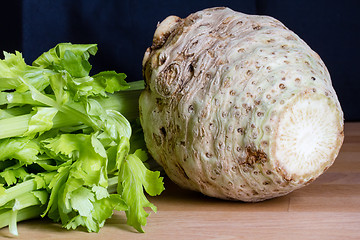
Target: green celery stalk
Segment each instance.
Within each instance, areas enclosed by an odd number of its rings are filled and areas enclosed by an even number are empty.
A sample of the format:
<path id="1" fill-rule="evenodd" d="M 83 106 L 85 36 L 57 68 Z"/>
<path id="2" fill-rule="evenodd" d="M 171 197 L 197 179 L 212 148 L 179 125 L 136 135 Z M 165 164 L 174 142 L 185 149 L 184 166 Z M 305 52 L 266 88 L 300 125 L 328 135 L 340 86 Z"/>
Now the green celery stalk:
<path id="1" fill-rule="evenodd" d="M 10 201 L 18 197 L 27 192 L 29 192 L 37 189 L 37 184 L 35 179 L 32 179 L 25 181 L 9 188 L 5 190 L 6 191 L 2 194 L 0 194 L 0 206 L 1 206 Z"/>
<path id="2" fill-rule="evenodd" d="M 27 65 L 19 52 L 12 54 L 4 52 L 5 59 L 0 60 L 0 137 L 2 150 L 0 154 L 1 164 L 0 185 L 0 227 L 8 226 L 12 234 L 17 235 L 17 222 L 27 219 L 46 216 L 68 229 L 75 229 L 81 225 L 91 232 L 98 232 L 108 218 L 112 215 L 114 210 L 126 211 L 127 223 L 142 233 L 148 214 L 145 210 L 148 207 L 155 212 L 157 208 L 147 200 L 145 192 L 152 196 L 160 194 L 164 188 L 161 173 L 150 170 L 141 128 L 138 121 L 138 99 L 145 86 L 144 81 L 126 83 L 126 74 L 113 71 L 105 71 L 92 76 L 89 75 L 91 66 L 87 59 L 97 52 L 97 44 L 81 44 L 61 43 L 43 54 L 33 62 L 32 66 Z"/>
<path id="3" fill-rule="evenodd" d="M 0 228 L 1 228 L 5 227 L 10 225 L 8 224 L 12 224 L 12 229 L 14 229 L 14 232 L 11 232 L 12 234 L 17 235 L 16 223 L 21 221 L 37 218 L 43 213 L 46 207 L 45 205 L 35 205 L 19 210 L 17 210 L 16 218 L 16 222 L 15 223 L 13 222 L 9 222 L 9 221 L 13 216 L 14 218 L 13 212 L 10 208 L 10 210 L 0 211 Z"/>
<path id="4" fill-rule="evenodd" d="M 120 92 L 115 94 L 111 94 L 108 98 L 101 98 L 97 99 L 104 108 L 108 110 L 115 110 L 121 112 L 124 117 L 131 121 L 135 120 L 139 116 L 138 107 L 138 101 L 141 91 L 139 88 L 134 90 L 128 90 Z M 29 126 L 29 121 L 33 114 L 25 114 L 17 116 L 5 118 L 0 120 L 0 139 L 11 137 L 20 136 L 24 134 L 27 130 Z M 82 123 L 78 120 L 80 117 L 73 116 L 71 119 L 67 114 L 62 112 L 58 112 L 55 116 L 53 120 L 53 128 L 58 128 L 77 125 Z M 142 86 L 143 81 L 137 81 L 136 84 Z"/>

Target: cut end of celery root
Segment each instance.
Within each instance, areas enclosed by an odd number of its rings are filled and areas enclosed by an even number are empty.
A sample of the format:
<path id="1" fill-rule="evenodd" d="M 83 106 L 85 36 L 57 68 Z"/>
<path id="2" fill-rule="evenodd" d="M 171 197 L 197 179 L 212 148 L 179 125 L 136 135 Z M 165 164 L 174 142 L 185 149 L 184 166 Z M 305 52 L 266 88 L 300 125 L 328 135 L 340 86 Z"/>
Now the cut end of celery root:
<path id="1" fill-rule="evenodd" d="M 275 167 L 280 174 L 287 180 L 294 182 L 303 183 L 310 182 L 321 174 L 332 165 L 341 147 L 344 138 L 342 113 L 338 109 L 333 100 L 323 95 L 312 93 L 303 93 L 296 97 L 286 105 L 279 117 L 278 122 L 277 129 L 275 129 L 270 151 L 273 157 Z"/>

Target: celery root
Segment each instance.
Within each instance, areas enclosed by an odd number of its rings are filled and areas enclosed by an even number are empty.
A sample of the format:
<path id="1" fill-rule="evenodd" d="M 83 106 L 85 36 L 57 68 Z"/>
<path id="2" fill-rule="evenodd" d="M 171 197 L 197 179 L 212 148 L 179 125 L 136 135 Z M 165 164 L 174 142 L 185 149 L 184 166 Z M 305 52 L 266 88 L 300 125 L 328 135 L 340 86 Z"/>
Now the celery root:
<path id="1" fill-rule="evenodd" d="M 148 149 L 154 158 L 164 169 L 169 177 L 180 186 L 201 192 L 207 195 L 225 199 L 249 201 L 258 201 L 284 195 L 310 183 L 331 166 L 338 154 L 343 141 L 343 112 L 332 85 L 329 73 L 325 65 L 318 55 L 301 39 L 276 19 L 266 16 L 245 15 L 227 8 L 212 8 L 194 13 L 184 19 L 172 15 L 160 23 L 154 35 L 153 45 L 146 51 L 143 62 L 143 71 L 147 87 L 140 97 L 140 116 Z"/>

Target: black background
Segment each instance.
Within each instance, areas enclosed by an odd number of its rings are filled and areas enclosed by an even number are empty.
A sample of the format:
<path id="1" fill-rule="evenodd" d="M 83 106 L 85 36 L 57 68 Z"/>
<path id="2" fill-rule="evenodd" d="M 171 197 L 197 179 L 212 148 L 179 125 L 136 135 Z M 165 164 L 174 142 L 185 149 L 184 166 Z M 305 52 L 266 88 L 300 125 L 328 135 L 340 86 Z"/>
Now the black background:
<path id="1" fill-rule="evenodd" d="M 230 1 L 202 0 L 178 0 L 174 1 L 158 0 L 141 1 L 137 0 L 37 0 L 14 0 L 10 1 L 2 1 L 0 19 L 0 49 L 10 52 L 21 51 L 27 63 L 31 64 L 40 54 L 61 42 L 84 43 L 97 43 L 99 50 L 96 56 L 90 59 L 93 66 L 93 73 L 105 70 L 113 70 L 126 73 L 128 82 L 142 79 L 141 66 L 143 55 L 147 47 L 151 45 L 152 37 L 158 23 L 170 15 L 185 17 L 194 12 L 210 7 L 225 6 L 244 13 L 268 15 L 275 17 L 300 36 L 314 50 L 319 54 L 327 66 L 344 112 L 346 121 L 360 121 L 360 60 L 360 33 L 360 22 L 359 17 L 360 1 L 356 0 L 329 1 L 321 0 L 237 0 Z"/>

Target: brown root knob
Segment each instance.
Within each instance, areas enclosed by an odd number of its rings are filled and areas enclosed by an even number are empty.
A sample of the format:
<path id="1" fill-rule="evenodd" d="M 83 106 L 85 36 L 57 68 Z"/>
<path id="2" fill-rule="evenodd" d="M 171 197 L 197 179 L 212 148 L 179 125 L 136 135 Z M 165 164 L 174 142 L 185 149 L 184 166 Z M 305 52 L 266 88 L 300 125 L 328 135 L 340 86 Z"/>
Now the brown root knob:
<path id="1" fill-rule="evenodd" d="M 155 49 L 162 47 L 171 33 L 175 30 L 181 20 L 182 19 L 176 16 L 169 16 L 159 24 L 158 25 L 153 38 L 153 43 L 152 48 Z"/>

